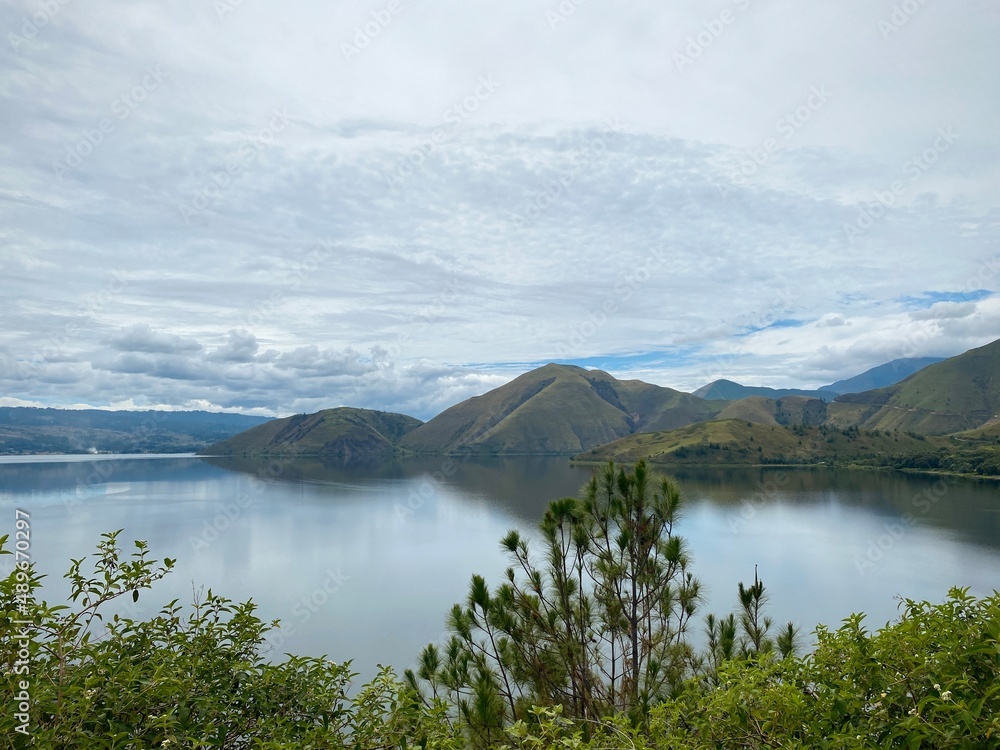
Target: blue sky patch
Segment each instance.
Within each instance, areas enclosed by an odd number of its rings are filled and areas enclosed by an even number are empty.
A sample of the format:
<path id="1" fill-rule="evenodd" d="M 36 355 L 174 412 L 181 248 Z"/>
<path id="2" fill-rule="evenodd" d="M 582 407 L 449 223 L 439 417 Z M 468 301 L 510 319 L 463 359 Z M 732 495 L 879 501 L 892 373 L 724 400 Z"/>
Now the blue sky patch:
<path id="1" fill-rule="evenodd" d="M 979 301 L 994 294 L 990 290 L 981 289 L 968 292 L 954 292 L 926 291 L 918 296 L 906 296 L 896 299 L 907 307 L 919 309 L 928 308 L 939 302 L 962 302 Z"/>
<path id="2" fill-rule="evenodd" d="M 745 337 L 765 330 L 785 328 L 796 328 L 805 325 L 806 321 L 788 318 L 776 320 L 765 325 L 748 327 L 735 334 L 738 337 Z"/>

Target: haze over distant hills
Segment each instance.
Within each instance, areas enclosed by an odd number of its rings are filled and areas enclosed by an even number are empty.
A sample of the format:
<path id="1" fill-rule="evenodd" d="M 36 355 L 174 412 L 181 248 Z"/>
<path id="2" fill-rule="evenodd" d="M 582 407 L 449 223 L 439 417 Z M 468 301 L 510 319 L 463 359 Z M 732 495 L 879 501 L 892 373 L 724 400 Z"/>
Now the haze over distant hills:
<path id="1" fill-rule="evenodd" d="M 901 358 L 870 369 L 856 376 L 827 385 L 814 390 L 800 389 L 778 389 L 761 386 L 746 386 L 727 379 L 716 380 L 694 391 L 692 395 L 711 400 L 737 400 L 755 396 L 777 399 L 792 396 L 801 396 L 831 401 L 841 394 L 857 392 L 890 386 L 917 372 L 928 365 L 942 361 L 942 358 L 925 357 L 927 358 Z"/>
<path id="2" fill-rule="evenodd" d="M 829 390 L 779 389 L 762 386 L 747 386 L 725 379 L 718 379 L 696 390 L 691 394 L 707 400 L 737 400 L 755 396 L 776 399 L 791 396 L 797 396 L 821 399 L 825 401 L 832 401 L 839 393 Z"/>
<path id="3" fill-rule="evenodd" d="M 0 407 L 0 454 L 110 452 L 114 453 L 193 452 L 267 421 L 267 417 L 200 411 L 127 411 L 81 410 L 23 407 Z"/>
<path id="4" fill-rule="evenodd" d="M 925 357 L 921 358 L 900 358 L 872 368 L 856 376 L 821 387 L 820 391 L 831 391 L 838 394 L 853 393 L 891 386 L 930 365 L 943 361 L 944 358 L 934 357 Z"/>

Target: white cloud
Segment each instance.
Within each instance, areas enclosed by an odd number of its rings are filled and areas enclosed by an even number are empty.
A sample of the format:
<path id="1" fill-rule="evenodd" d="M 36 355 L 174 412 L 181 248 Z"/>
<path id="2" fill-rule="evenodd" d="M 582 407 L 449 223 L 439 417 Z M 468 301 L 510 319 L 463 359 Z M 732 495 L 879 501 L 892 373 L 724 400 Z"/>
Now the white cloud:
<path id="1" fill-rule="evenodd" d="M 928 291 L 998 290 L 998 176 L 996 11 L 928 4 L 887 39 L 878 29 L 892 5 L 854 0 L 820 10 L 784 3 L 582 5 L 552 29 L 547 5 L 521 0 L 494 6 L 407 3 L 356 57 L 341 50 L 379 7 L 306 2 L 291 8 L 243 3 L 221 18 L 210 3 L 137 1 L 118 8 L 67 4 L 25 44 L 0 44 L 0 118 L 6 131 L 0 180 L 0 392 L 7 398 L 50 404 L 189 404 L 284 413 L 345 403 L 405 410 L 424 416 L 512 377 L 520 365 L 565 357 L 621 360 L 620 372 L 691 390 L 716 375 L 780 386 L 822 384 L 898 356 L 953 353 L 996 337 L 996 302 L 940 303 L 914 314 L 896 301 Z M 735 16 L 689 66 L 679 71 L 673 57 L 717 19 L 724 6 Z M 1 27 L 17 31 L 38 7 L 18 0 L 0 8 Z M 927 152 L 948 127 L 958 135 L 948 148 Z M 813 90 L 830 92 L 820 108 L 808 104 Z M 649 354 L 642 366 L 617 357 Z"/>

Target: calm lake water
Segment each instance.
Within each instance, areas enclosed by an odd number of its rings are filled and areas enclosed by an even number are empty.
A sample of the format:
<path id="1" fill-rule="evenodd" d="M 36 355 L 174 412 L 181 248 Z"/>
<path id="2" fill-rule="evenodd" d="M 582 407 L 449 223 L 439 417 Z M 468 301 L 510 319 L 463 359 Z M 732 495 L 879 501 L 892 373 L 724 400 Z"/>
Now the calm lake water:
<path id="1" fill-rule="evenodd" d="M 259 465 L 244 461 L 187 457 L 45 457 L 0 457 L 0 534 L 13 532 L 15 508 L 31 513 L 32 557 L 47 575 L 44 598 L 60 601 L 69 589 L 62 577 L 72 558 L 92 553 L 101 533 L 122 528 L 123 549 L 134 539 L 148 540 L 154 558 L 177 557 L 175 571 L 127 609 L 133 616 L 150 616 L 171 598 L 190 603 L 196 590 L 209 588 L 234 600 L 254 599 L 264 620 L 281 619 L 283 627 L 271 637 L 273 659 L 287 652 L 351 659 L 363 677 L 371 677 L 378 662 L 402 669 L 411 665 L 424 644 L 442 637 L 449 606 L 464 599 L 472 572 L 496 584 L 507 564 L 497 542 L 510 527 L 532 532 L 550 499 L 577 494 L 592 470 L 558 458 L 424 459 L 350 468 L 313 460 Z M 689 505 L 678 531 L 688 540 L 696 572 L 707 592 L 703 612 L 728 613 L 735 605 L 737 581 L 752 580 L 755 564 L 772 597 L 770 611 L 776 623 L 794 620 L 807 634 L 819 622 L 835 626 L 851 612 L 866 611 L 873 629 L 897 617 L 898 596 L 941 601 L 951 586 L 965 586 L 982 596 L 1000 586 L 1000 484 L 833 470 L 722 470 L 681 470 L 674 474 Z M 13 564 L 7 555 L 0 560 L 3 573 Z"/>

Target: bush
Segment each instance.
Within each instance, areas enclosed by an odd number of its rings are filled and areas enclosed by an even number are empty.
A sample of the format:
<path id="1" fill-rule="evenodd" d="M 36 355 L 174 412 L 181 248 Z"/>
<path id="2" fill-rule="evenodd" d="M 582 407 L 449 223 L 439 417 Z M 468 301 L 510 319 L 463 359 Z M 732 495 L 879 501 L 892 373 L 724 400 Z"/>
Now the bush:
<path id="1" fill-rule="evenodd" d="M 654 710 L 651 738 L 675 748 L 760 747 L 879 748 L 1000 748 L 1000 594 L 978 601 L 962 589 L 952 589 L 947 601 L 937 605 L 907 600 L 902 620 L 873 634 L 862 628 L 863 615 L 850 616 L 837 631 L 817 628 L 818 646 L 809 658 L 776 660 L 767 654 L 757 661 L 731 661 L 720 668 L 717 690 L 692 689 Z"/>
<path id="2" fill-rule="evenodd" d="M 292 656 L 282 664 L 268 664 L 261 656 L 264 634 L 272 627 L 257 618 L 253 602 L 237 604 L 210 592 L 186 614 L 174 601 L 147 622 L 113 616 L 101 633 L 97 631 L 107 604 L 126 595 L 135 599 L 170 570 L 174 561 L 147 560 L 146 543 L 137 541 L 130 558 L 123 557 L 114 532 L 102 536 L 91 575 L 83 575 L 83 560 L 74 560 L 68 574 L 77 610 L 33 601 L 41 579 L 30 567 L 17 568 L 0 583 L 0 686 L 5 710 L 0 713 L 0 736 L 8 738 L 8 747 L 77 748 L 322 748 L 398 746 L 409 738 L 429 738 L 446 747 L 451 732 L 436 712 L 417 706 L 389 670 L 385 670 L 352 701 L 345 694 L 353 676 L 348 665 L 317 658 Z M 22 693 L 28 695 L 26 717 L 8 709 Z M 0 538 L 0 554 L 11 554 L 3 548 L 7 536 Z"/>

